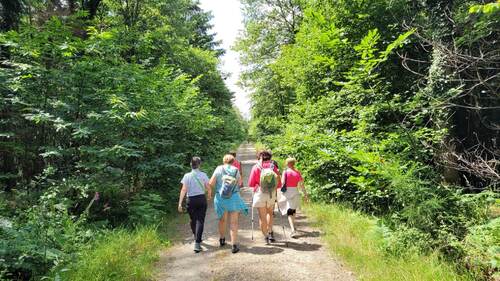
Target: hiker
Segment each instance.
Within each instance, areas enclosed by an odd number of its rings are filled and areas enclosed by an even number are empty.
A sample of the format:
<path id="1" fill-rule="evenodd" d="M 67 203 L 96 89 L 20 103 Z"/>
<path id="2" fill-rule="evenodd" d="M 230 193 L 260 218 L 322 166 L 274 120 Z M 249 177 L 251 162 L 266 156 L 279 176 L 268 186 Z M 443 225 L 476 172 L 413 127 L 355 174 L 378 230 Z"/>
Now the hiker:
<path id="1" fill-rule="evenodd" d="M 215 170 L 209 182 L 211 188 L 215 187 L 214 206 L 218 220 L 220 221 L 218 223 L 220 238 L 219 237 L 220 247 L 223 247 L 226 243 L 225 237 L 227 220 L 229 220 L 230 228 L 230 233 L 232 248 L 232 253 L 236 253 L 239 251 L 238 240 L 238 223 L 240 211 L 248 215 L 248 208 L 239 193 L 239 187 L 242 183 L 242 179 L 239 170 L 231 165 L 235 159 L 233 155 L 227 153 L 223 158 L 223 165 L 218 166 Z"/>
<path id="2" fill-rule="evenodd" d="M 182 186 L 179 198 L 178 211 L 182 213 L 183 211 L 182 203 L 185 196 L 187 193 L 187 212 L 189 213 L 191 229 L 195 238 L 194 252 L 198 253 L 202 250 L 201 245 L 207 206 L 207 198 L 205 195 L 205 191 L 207 191 L 208 200 L 211 200 L 211 190 L 208 184 L 209 182 L 208 177 L 204 172 L 200 171 L 201 159 L 198 157 L 193 157 L 190 163 L 192 170 L 191 172 L 185 174 L 181 181 Z"/>
<path id="3" fill-rule="evenodd" d="M 241 166 L 241 164 L 236 158 L 237 156 L 235 151 L 231 151 L 229 154 L 233 155 L 234 159 L 234 163 L 233 161 L 232 166 L 236 167 L 239 170 L 241 178 L 243 179 L 244 178 L 243 173 Z M 241 189 L 243 186 L 243 182 L 242 180 L 240 187 Z"/>
<path id="4" fill-rule="evenodd" d="M 304 182 L 300 172 L 295 168 L 296 160 L 295 158 L 287 158 L 286 161 L 286 167 L 283 172 L 282 178 L 283 182 L 283 185 L 280 191 L 280 195 L 278 201 L 278 206 L 281 211 L 281 215 L 287 215 L 291 230 L 290 236 L 293 238 L 298 238 L 298 234 L 296 230 L 295 222 L 295 218 L 296 210 L 299 208 L 301 200 L 301 196 L 298 188 L 302 189 L 304 196 L 306 201 L 310 201 L 304 186 Z"/>
<path id="5" fill-rule="evenodd" d="M 273 223 L 273 215 L 276 198 L 276 189 L 281 186 L 280 173 L 278 167 L 272 159 L 272 152 L 263 150 L 259 154 L 259 158 L 258 163 L 253 166 L 249 177 L 248 186 L 254 189 L 252 208 L 257 208 L 259 216 L 259 224 L 266 243 L 275 242 L 274 233 L 272 229 Z"/>

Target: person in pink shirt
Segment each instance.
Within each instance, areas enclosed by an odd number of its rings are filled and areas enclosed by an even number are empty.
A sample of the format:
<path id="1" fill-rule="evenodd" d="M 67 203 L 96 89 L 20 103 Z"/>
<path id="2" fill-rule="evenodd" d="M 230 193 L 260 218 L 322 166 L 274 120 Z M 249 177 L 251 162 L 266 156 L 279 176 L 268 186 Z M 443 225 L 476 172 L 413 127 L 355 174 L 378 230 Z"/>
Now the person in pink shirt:
<path id="1" fill-rule="evenodd" d="M 309 199 L 306 190 L 305 191 L 304 181 L 301 174 L 295 167 L 296 160 L 297 159 L 293 158 L 286 159 L 286 164 L 287 168 L 284 169 L 282 177 L 284 183 L 281 189 L 280 195 L 278 201 L 278 205 L 283 215 L 287 215 L 290 226 L 292 231 L 290 236 L 293 238 L 298 238 L 298 234 L 296 230 L 295 223 L 295 218 L 296 210 L 300 207 L 301 197 L 299 190 L 299 188 L 302 189 L 304 195 L 307 202 Z"/>
<path id="2" fill-rule="evenodd" d="M 257 208 L 259 215 L 259 222 L 261 230 L 265 238 L 266 245 L 275 241 L 274 234 L 272 229 L 273 223 L 273 213 L 276 200 L 276 189 L 281 186 L 280 173 L 278 168 L 274 161 L 270 159 L 273 157 L 270 151 L 263 151 L 259 153 L 259 159 L 258 163 L 254 165 L 250 173 L 248 184 L 249 187 L 253 188 L 254 193 L 253 198 L 252 208 Z M 265 188 L 267 184 L 261 183 L 262 178 L 261 173 L 267 174 L 273 177 L 269 182 L 272 186 L 272 188 Z"/>
<path id="3" fill-rule="evenodd" d="M 228 153 L 232 155 L 233 155 L 234 159 L 234 163 L 233 161 L 232 166 L 233 166 L 239 170 L 241 178 L 244 178 L 243 173 L 241 172 L 243 172 L 241 167 L 241 163 L 236 159 L 237 155 L 235 151 L 232 151 Z M 243 182 L 240 187 L 241 189 L 243 186 Z"/>

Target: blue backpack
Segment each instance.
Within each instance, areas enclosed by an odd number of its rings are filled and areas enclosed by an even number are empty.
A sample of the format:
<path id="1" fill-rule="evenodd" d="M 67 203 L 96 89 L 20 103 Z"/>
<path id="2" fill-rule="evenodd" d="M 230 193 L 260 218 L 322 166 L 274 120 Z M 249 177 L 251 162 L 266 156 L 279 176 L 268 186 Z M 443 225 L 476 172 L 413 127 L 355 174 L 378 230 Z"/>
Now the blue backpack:
<path id="1" fill-rule="evenodd" d="M 226 199 L 231 198 L 232 194 L 237 191 L 237 180 L 236 178 L 238 171 L 236 168 L 232 174 L 231 172 L 231 166 L 226 167 L 222 167 L 223 172 L 222 179 L 222 186 L 219 192 L 219 193 L 221 197 Z"/>

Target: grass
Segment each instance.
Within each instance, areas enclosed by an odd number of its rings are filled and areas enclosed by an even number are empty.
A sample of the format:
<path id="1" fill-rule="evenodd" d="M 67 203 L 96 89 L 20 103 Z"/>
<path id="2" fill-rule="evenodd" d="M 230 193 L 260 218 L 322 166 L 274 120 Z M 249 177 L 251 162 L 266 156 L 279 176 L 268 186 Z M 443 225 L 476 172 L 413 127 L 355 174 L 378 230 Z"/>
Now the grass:
<path id="1" fill-rule="evenodd" d="M 401 257 L 389 256 L 382 247 L 384 241 L 381 231 L 375 219 L 354 211 L 348 208 L 332 204 L 313 204 L 306 207 L 306 211 L 313 219 L 324 234 L 324 238 L 332 252 L 343 260 L 355 273 L 359 280 L 372 281 L 404 281 L 425 281 L 472 280 L 472 278 L 457 274 L 453 266 L 439 260 L 437 255 L 424 256 L 415 254 L 409 254 Z"/>
<path id="2" fill-rule="evenodd" d="M 168 214 L 161 224 L 158 227 L 158 232 L 162 240 L 167 241 L 175 241 L 184 238 L 182 234 L 184 234 L 180 230 L 180 226 L 187 225 L 189 222 L 189 216 L 186 214 L 182 214 L 177 213 L 177 209 L 174 210 L 176 211 L 171 214 Z M 175 208 L 177 207 L 175 204 Z"/>
<path id="3" fill-rule="evenodd" d="M 91 281 L 119 280 L 122 281 L 144 281 L 153 279 L 155 271 L 154 267 L 155 263 L 158 259 L 160 250 L 169 246 L 171 241 L 179 238 L 178 225 L 187 221 L 186 216 L 172 215 L 168 215 L 161 224 L 156 227 L 151 226 L 145 227 L 140 227 L 135 230 L 125 229 L 114 230 L 109 232 L 97 239 L 86 249 L 81 252 L 77 262 L 71 265 L 65 270 L 60 271 L 60 276 L 54 280 Z"/>
<path id="4" fill-rule="evenodd" d="M 122 280 L 127 280 L 142 281 L 151 280 L 152 276 L 154 263 L 158 258 L 159 249 L 162 247 L 162 242 L 155 228 L 148 227 L 138 229 L 134 231 L 120 230 L 115 230 L 98 239 L 92 246 L 82 252 L 78 261 L 70 267 L 68 271 L 62 273 L 60 280 L 87 281 Z"/>

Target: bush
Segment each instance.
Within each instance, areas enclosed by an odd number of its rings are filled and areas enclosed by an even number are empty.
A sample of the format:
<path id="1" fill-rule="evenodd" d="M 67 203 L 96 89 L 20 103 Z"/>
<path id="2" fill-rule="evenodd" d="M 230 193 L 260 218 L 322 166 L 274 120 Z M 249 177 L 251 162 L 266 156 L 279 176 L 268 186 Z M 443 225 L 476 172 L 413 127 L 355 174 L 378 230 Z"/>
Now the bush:
<path id="1" fill-rule="evenodd" d="M 156 223 L 158 223 L 165 214 L 165 211 L 163 211 L 167 204 L 160 195 L 154 193 L 150 193 L 146 194 L 142 193 L 135 196 L 130 204 L 129 209 L 129 222 L 133 225 L 150 225 Z"/>
<path id="2" fill-rule="evenodd" d="M 431 252 L 432 239 L 430 234 L 421 231 L 415 228 L 411 228 L 404 225 L 400 225 L 394 231 L 386 227 L 381 227 L 382 231 L 384 235 L 384 240 L 383 247 L 387 253 L 393 256 L 402 257 L 409 254 L 427 254 Z"/>
<path id="3" fill-rule="evenodd" d="M 85 229 L 82 225 L 83 221 L 69 215 L 65 208 L 60 206 L 52 206 L 50 209 L 45 206 L 36 206 L 29 210 L 26 221 L 4 221 L 4 223 L 0 223 L 0 258 L 2 261 L 0 264 L 0 272 L 4 272 L 5 277 L 16 280 L 37 280 L 46 274 L 46 272 L 60 265 L 73 261 L 78 251 L 82 245 L 91 239 L 92 231 Z"/>
<path id="4" fill-rule="evenodd" d="M 492 280 L 497 280 L 500 276 L 500 218 L 496 218 L 485 224 L 476 226 L 470 228 L 468 233 L 464 240 L 463 247 L 464 254 L 463 261 L 471 271 L 487 276 L 491 277 Z"/>

